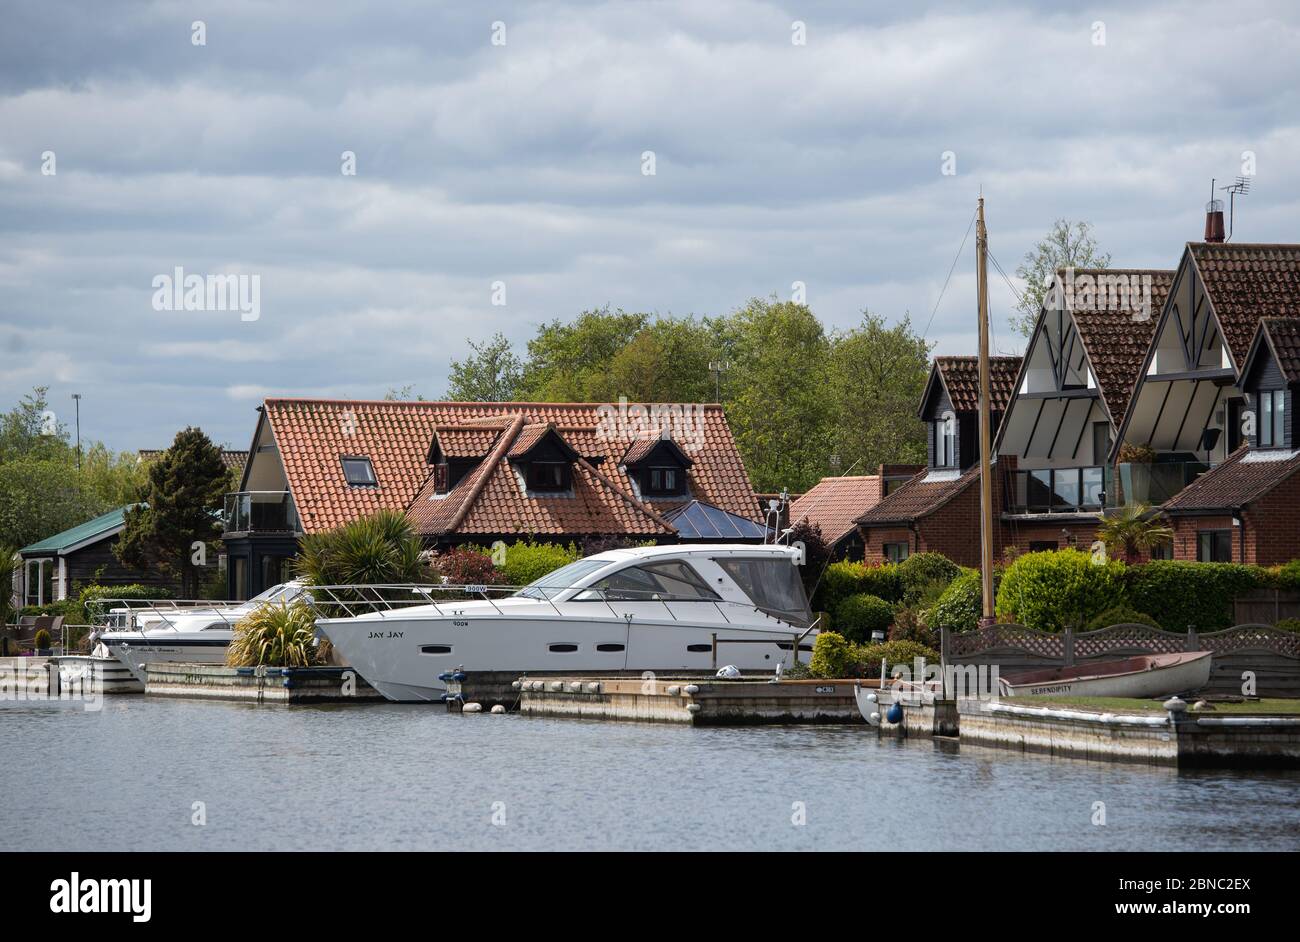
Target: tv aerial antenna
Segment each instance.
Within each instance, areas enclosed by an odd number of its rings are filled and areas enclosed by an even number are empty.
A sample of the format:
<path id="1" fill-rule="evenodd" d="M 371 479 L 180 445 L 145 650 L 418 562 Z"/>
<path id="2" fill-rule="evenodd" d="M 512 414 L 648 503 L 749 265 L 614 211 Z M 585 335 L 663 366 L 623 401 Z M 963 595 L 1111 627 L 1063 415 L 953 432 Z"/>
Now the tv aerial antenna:
<path id="1" fill-rule="evenodd" d="M 1235 209 L 1235 196 L 1240 195 L 1244 196 L 1249 193 L 1251 185 L 1251 178 L 1244 176 L 1237 176 L 1234 184 L 1218 188 L 1229 193 L 1229 227 L 1227 240 L 1231 240 L 1234 213 Z"/>

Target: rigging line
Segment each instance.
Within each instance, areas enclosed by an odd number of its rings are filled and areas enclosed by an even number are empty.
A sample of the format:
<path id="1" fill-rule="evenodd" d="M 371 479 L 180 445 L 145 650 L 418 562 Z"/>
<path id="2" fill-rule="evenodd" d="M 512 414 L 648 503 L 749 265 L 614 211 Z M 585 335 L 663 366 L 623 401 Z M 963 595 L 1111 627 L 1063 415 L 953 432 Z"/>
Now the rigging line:
<path id="1" fill-rule="evenodd" d="M 978 209 L 972 215 L 970 222 L 942 287 L 922 336 L 923 341 L 928 337 L 928 332 L 956 267 L 975 221 Z"/>

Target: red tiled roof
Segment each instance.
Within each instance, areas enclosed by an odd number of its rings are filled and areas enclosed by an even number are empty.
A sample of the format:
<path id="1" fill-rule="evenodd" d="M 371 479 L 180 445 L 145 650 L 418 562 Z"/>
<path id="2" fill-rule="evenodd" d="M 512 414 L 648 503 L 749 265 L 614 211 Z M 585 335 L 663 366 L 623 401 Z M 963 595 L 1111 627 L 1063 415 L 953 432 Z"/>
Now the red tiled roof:
<path id="1" fill-rule="evenodd" d="M 941 470 L 925 470 L 883 498 L 871 509 L 857 518 L 856 522 L 867 525 L 877 525 L 909 522 L 926 516 L 935 511 L 957 496 L 979 478 L 979 465 L 975 464 L 963 474 Z M 932 474 L 936 475 L 935 480 L 926 480 Z"/>
<path id="2" fill-rule="evenodd" d="M 495 428 L 486 428 L 455 426 L 439 426 L 436 430 L 437 441 L 444 456 L 452 458 L 472 458 L 485 456 L 491 449 L 497 438 L 506 425 Z"/>
<path id="3" fill-rule="evenodd" d="M 1300 317 L 1268 317 L 1261 319 L 1259 329 L 1274 355 L 1279 369 L 1287 383 L 1300 383 Z"/>
<path id="4" fill-rule="evenodd" d="M 480 533 L 532 532 L 549 534 L 625 531 L 634 534 L 673 532 L 659 515 L 676 504 L 657 500 L 646 503 L 635 501 L 630 481 L 616 468 L 631 441 L 645 437 L 633 414 L 628 422 L 612 421 L 621 415 L 621 405 L 528 403 L 473 403 L 268 399 L 264 407 L 305 531 L 315 532 L 385 508 L 407 509 L 422 533 L 438 533 L 458 515 L 457 532 Z M 696 498 L 749 519 L 755 519 L 755 499 L 745 468 L 720 405 L 685 405 L 689 417 L 699 419 L 700 441 L 678 438 L 678 443 L 695 462 L 687 474 L 690 493 L 680 503 Z M 502 459 L 524 426 L 546 427 L 549 423 L 586 461 L 575 464 L 574 497 L 525 497 L 511 468 Z M 465 477 L 447 497 L 430 502 L 422 491 L 432 487 L 426 455 L 434 436 L 466 429 L 460 445 L 479 447 L 487 437 L 470 439 L 471 429 L 485 429 L 496 456 Z M 339 458 L 345 454 L 370 457 L 378 482 L 376 487 L 351 487 L 345 483 Z"/>
<path id="5" fill-rule="evenodd" d="M 939 356 L 934 359 L 934 366 L 939 372 L 955 412 L 976 412 L 979 407 L 979 381 L 978 356 Z M 1013 392 L 1022 357 L 1017 356 L 990 356 L 990 376 L 991 412 L 1003 411 Z"/>
<path id="6" fill-rule="evenodd" d="M 1111 418 L 1118 425 L 1122 420 L 1151 342 L 1160 313 L 1170 290 L 1175 273 L 1170 270 L 1120 269 L 1075 269 L 1075 276 L 1082 274 L 1094 276 L 1119 275 L 1151 278 L 1150 316 L 1136 320 L 1132 309 L 1077 309 L 1071 311 L 1076 328 Z"/>
<path id="7" fill-rule="evenodd" d="M 1188 243 L 1188 249 L 1220 323 L 1226 341 L 1238 370 L 1242 368 L 1260 318 L 1264 316 L 1284 316 L 1300 311 L 1300 244 L 1196 243 Z"/>
<path id="8" fill-rule="evenodd" d="M 1163 511 L 1175 514 L 1222 510 L 1244 507 L 1265 494 L 1300 470 L 1300 451 L 1251 450 L 1248 446 L 1242 446 L 1225 461 L 1203 474 L 1162 506 Z"/>
<path id="9" fill-rule="evenodd" d="M 801 497 L 792 503 L 789 512 L 789 521 L 792 526 L 804 520 L 819 527 L 827 543 L 835 543 L 854 529 L 856 518 L 877 504 L 882 490 L 880 477 L 876 475 L 862 475 L 823 478 Z"/>

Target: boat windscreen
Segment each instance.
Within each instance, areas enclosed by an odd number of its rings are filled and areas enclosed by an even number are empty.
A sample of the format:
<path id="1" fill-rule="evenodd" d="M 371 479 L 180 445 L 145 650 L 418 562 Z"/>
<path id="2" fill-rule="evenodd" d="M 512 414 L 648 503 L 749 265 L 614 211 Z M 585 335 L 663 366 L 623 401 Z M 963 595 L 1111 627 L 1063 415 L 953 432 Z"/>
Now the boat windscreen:
<path id="1" fill-rule="evenodd" d="M 811 613 L 797 567 L 786 557 L 769 558 L 733 557 L 714 560 L 750 598 L 759 609 L 799 627 L 807 627 L 811 622 Z"/>
<path id="2" fill-rule="evenodd" d="M 572 587 L 584 577 L 610 564 L 609 560 L 598 560 L 589 558 L 576 561 L 553 571 L 515 592 L 514 597 L 526 597 L 544 600 L 552 598 L 561 590 Z"/>

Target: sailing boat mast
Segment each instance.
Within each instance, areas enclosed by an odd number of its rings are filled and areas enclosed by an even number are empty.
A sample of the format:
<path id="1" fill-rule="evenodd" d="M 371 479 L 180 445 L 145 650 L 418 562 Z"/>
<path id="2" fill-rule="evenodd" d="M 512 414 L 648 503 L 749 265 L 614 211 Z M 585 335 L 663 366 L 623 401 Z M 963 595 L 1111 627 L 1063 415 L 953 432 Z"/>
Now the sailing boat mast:
<path id="1" fill-rule="evenodd" d="M 978 201 L 976 235 L 977 285 L 979 328 L 979 439 L 981 518 L 981 562 L 982 612 L 981 625 L 993 624 L 994 618 L 993 575 L 993 515 L 990 458 L 991 446 L 991 387 L 989 353 L 989 329 L 987 283 L 987 237 L 984 214 L 984 201 L 981 195 Z"/>

